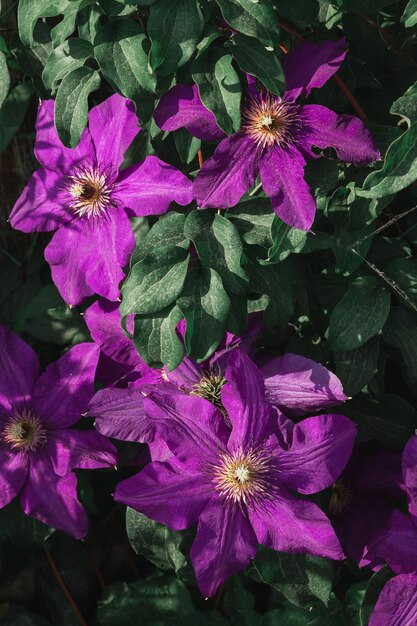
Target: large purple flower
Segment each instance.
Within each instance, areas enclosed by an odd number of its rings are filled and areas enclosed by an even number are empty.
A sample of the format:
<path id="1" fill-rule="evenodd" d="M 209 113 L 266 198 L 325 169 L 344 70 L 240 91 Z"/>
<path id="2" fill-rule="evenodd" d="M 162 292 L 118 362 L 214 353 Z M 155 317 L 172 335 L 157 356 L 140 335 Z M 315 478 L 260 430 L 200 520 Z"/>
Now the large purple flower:
<path id="1" fill-rule="evenodd" d="M 359 565 L 366 546 L 386 525 L 393 511 L 393 499 L 399 499 L 403 493 L 400 486 L 402 481 L 401 472 L 401 454 L 384 449 L 377 444 L 363 443 L 356 447 L 343 473 L 333 485 L 329 508 L 332 522 L 343 548 Z"/>
<path id="2" fill-rule="evenodd" d="M 69 428 L 77 422 L 94 392 L 93 384 L 99 349 L 93 344 L 78 344 L 57 361 L 47 367 L 44 373 L 39 376 L 39 362 L 37 356 L 30 346 L 12 332 L 0 326 L 0 507 L 4 507 L 17 495 L 25 513 L 38 519 L 77 538 L 83 537 L 87 533 L 88 518 L 77 497 L 77 479 L 73 469 L 78 468 L 86 469 L 114 466 L 116 462 L 115 448 L 105 437 L 93 431 L 82 431 Z"/>
<path id="3" fill-rule="evenodd" d="M 247 333 L 244 339 L 227 333 L 216 352 L 206 361 L 199 364 L 186 356 L 176 369 L 169 371 L 166 367 L 159 370 L 150 368 L 139 356 L 132 341 L 125 336 L 121 328 L 120 315 L 116 304 L 99 300 L 86 310 L 85 318 L 94 341 L 100 344 L 101 352 L 105 359 L 102 363 L 103 378 L 109 379 L 111 371 L 116 371 L 116 376 L 123 376 L 123 382 L 132 381 L 127 388 L 110 388 L 98 391 L 90 403 L 89 414 L 96 418 L 96 427 L 101 433 L 118 439 L 148 442 L 152 441 L 155 431 L 153 424 L 145 414 L 143 405 L 145 394 L 163 386 L 166 393 L 179 391 L 204 398 L 222 410 L 222 389 L 227 380 L 226 370 L 231 351 L 238 346 L 250 354 L 254 352 L 254 345 L 260 334 L 259 316 L 250 316 Z M 262 357 L 261 371 L 264 378 L 267 401 L 289 415 L 300 415 L 338 404 L 346 400 L 340 380 L 322 365 L 298 355 L 288 354 L 281 357 Z"/>
<path id="4" fill-rule="evenodd" d="M 145 410 L 153 422 L 158 433 L 173 455 L 165 462 L 153 461 L 141 473 L 118 484 L 115 499 L 174 529 L 185 529 L 198 522 L 197 535 L 191 550 L 191 558 L 201 593 L 211 597 L 222 582 L 245 567 L 255 557 L 258 543 L 281 551 L 313 554 L 335 559 L 343 558 L 342 550 L 328 519 L 316 505 L 293 494 L 311 494 L 328 487 L 342 471 L 351 453 L 356 431 L 350 420 L 340 415 L 322 415 L 306 419 L 295 425 L 265 401 L 263 376 L 242 350 L 236 349 L 230 352 L 226 375 L 227 382 L 222 388 L 222 402 L 226 416 L 204 398 L 180 393 L 151 393 L 145 400 Z"/>
<path id="5" fill-rule="evenodd" d="M 417 623 L 417 574 L 403 574 L 393 578 L 387 582 L 382 590 L 369 620 L 369 626 L 415 626 Z"/>
<path id="6" fill-rule="evenodd" d="M 198 204 L 201 208 L 214 207 L 226 208 L 234 206 L 260 175 L 264 191 L 271 199 L 273 209 L 286 224 L 307 231 L 314 221 L 316 203 L 304 178 L 305 158 L 317 157 L 312 147 L 323 149 L 332 146 L 341 160 L 360 165 L 367 164 L 379 158 L 379 153 L 369 131 L 358 118 L 348 115 L 338 115 L 322 105 L 302 105 L 295 102 L 297 98 L 307 96 L 313 88 L 321 87 L 339 68 L 346 54 L 346 41 L 342 39 L 338 41 L 326 41 L 316 44 L 307 40 L 289 53 L 283 60 L 287 89 L 282 99 L 262 89 L 258 91 L 252 77 L 248 76 L 249 87 L 244 95 L 241 108 L 242 124 L 239 132 L 222 139 L 212 158 L 205 161 L 195 180 L 194 189 Z M 162 99 L 155 112 L 155 121 L 165 131 L 184 127 L 201 139 L 210 140 L 222 138 L 224 134 L 217 126 L 214 115 L 203 106 L 196 86 L 179 85 L 170 90 Z"/>
<path id="7" fill-rule="evenodd" d="M 119 171 L 126 149 L 140 130 L 132 101 L 115 94 L 89 112 L 89 123 L 75 149 L 68 149 L 61 143 L 54 125 L 54 102 L 50 100 L 41 102 L 36 123 L 35 156 L 43 168 L 34 173 L 16 203 L 10 216 L 12 226 L 25 232 L 58 230 L 45 250 L 45 257 L 51 267 L 53 279 L 65 301 L 71 305 L 79 304 L 83 299 L 95 293 L 114 301 L 119 297 L 119 284 L 124 276 L 122 269 L 128 262 L 135 243 L 129 217 L 165 213 L 173 200 L 184 206 L 192 201 L 192 184 L 181 172 L 153 156 L 123 171 Z"/>

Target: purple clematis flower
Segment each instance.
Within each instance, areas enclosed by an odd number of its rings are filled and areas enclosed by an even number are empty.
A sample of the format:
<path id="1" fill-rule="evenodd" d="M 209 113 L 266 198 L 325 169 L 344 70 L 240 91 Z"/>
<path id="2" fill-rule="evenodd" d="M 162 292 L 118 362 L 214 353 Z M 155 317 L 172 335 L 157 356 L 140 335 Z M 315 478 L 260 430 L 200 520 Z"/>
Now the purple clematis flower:
<path id="1" fill-rule="evenodd" d="M 238 346 L 250 354 L 255 352 L 254 347 L 260 333 L 260 316 L 250 316 L 247 334 L 243 339 L 227 333 L 216 352 L 206 362 L 199 364 L 187 357 L 172 372 L 165 368 L 158 370 L 149 367 L 139 356 L 132 341 L 124 335 L 120 323 L 120 315 L 116 304 L 99 300 L 86 310 L 85 318 L 94 341 L 100 344 L 101 350 L 110 366 L 106 371 L 114 369 L 124 377 L 124 381 L 134 380 L 127 388 L 110 388 L 99 391 L 90 402 L 89 414 L 96 418 L 96 427 L 102 434 L 124 440 L 150 443 L 155 435 L 154 427 L 146 415 L 143 406 L 145 394 L 163 386 L 166 393 L 180 391 L 206 399 L 222 410 L 222 389 L 227 379 L 226 373 L 228 360 L 232 350 Z M 264 379 L 267 401 L 292 417 L 338 404 L 346 400 L 340 380 L 323 366 L 309 359 L 293 354 L 287 354 L 281 357 L 263 357 L 261 369 Z"/>
<path id="2" fill-rule="evenodd" d="M 329 506 L 331 520 L 344 550 L 359 564 L 363 564 L 361 560 L 366 547 L 383 528 L 387 523 L 393 511 L 393 500 L 398 499 L 404 494 L 400 486 L 402 481 L 401 470 L 401 454 L 386 450 L 377 444 L 365 443 L 357 445 L 344 471 L 332 487 L 332 493 Z"/>
<path id="3" fill-rule="evenodd" d="M 75 346 L 56 362 L 48 366 L 44 373 L 39 376 L 39 362 L 36 354 L 29 345 L 12 332 L 0 326 L 0 507 L 4 507 L 18 495 L 24 513 L 80 539 L 87 533 L 88 518 L 77 497 L 77 478 L 72 470 L 76 468 L 89 469 L 114 466 L 116 462 L 116 452 L 114 447 L 106 438 L 94 431 L 76 430 L 71 428 L 80 418 L 94 392 L 93 384 L 98 356 L 97 345 L 84 343 Z"/>
<path id="4" fill-rule="evenodd" d="M 295 425 L 265 401 L 263 375 L 243 351 L 236 349 L 230 352 L 226 374 L 227 383 L 222 387 L 222 402 L 226 415 L 204 398 L 180 393 L 151 393 L 145 400 L 145 410 L 154 423 L 157 432 L 173 455 L 165 462 L 153 461 L 143 471 L 117 485 L 115 499 L 176 530 L 184 529 L 198 523 L 197 535 L 191 550 L 191 558 L 200 590 L 205 596 L 212 596 L 220 584 L 230 576 L 242 570 L 255 557 L 258 544 L 286 552 L 314 554 L 334 559 L 343 559 L 343 553 L 329 520 L 316 505 L 293 494 L 311 494 L 328 487 L 341 473 L 352 451 L 356 430 L 351 421 L 340 415 L 322 415 L 306 419 Z"/>
<path id="5" fill-rule="evenodd" d="M 398 510 L 393 511 L 388 521 L 378 534 L 374 536 L 367 546 L 361 564 L 370 566 L 375 569 L 387 563 L 396 574 L 417 572 L 417 440 L 417 436 L 413 436 L 408 442 L 403 452 L 402 461 L 402 471 L 404 484 L 408 498 L 409 516 Z"/>
<path id="6" fill-rule="evenodd" d="M 129 216 L 158 215 L 166 212 L 173 201 L 185 206 L 193 200 L 192 183 L 177 169 L 153 156 L 120 172 L 125 151 L 140 130 L 132 102 L 116 94 L 89 111 L 89 123 L 75 149 L 66 148 L 61 142 L 54 126 L 54 100 L 41 102 L 36 123 L 35 156 L 43 168 L 34 173 L 11 212 L 10 220 L 13 227 L 25 232 L 58 230 L 45 250 L 45 258 L 51 267 L 52 277 L 64 300 L 72 306 L 95 293 L 114 301 L 119 297 L 119 283 L 124 277 L 122 269 L 128 262 L 135 243 Z"/>
<path id="7" fill-rule="evenodd" d="M 208 140 L 223 138 L 212 157 L 205 161 L 195 180 L 194 189 L 199 207 L 233 207 L 253 184 L 259 173 L 265 193 L 271 198 L 273 209 L 286 224 L 304 230 L 309 230 L 314 220 L 316 203 L 304 178 L 305 158 L 316 158 L 313 146 L 322 149 L 332 146 L 341 160 L 360 165 L 371 163 L 381 157 L 368 129 L 358 118 L 348 115 L 338 115 L 324 106 L 297 104 L 296 99 L 307 97 L 312 88 L 321 87 L 338 70 L 346 55 L 346 41 L 341 39 L 337 41 L 324 41 L 317 44 L 307 40 L 288 54 L 282 62 L 286 78 L 286 91 L 282 99 L 262 89 L 258 92 L 253 77 L 248 76 L 249 88 L 243 98 L 241 108 L 242 125 L 238 132 L 228 137 L 218 128 L 213 114 L 204 107 L 198 95 L 197 86 L 179 85 L 170 90 L 161 100 L 153 116 L 160 128 L 169 131 L 184 127 L 198 138 Z"/>
<path id="8" fill-rule="evenodd" d="M 415 626 L 417 623 L 417 574 L 404 574 L 395 577 L 388 581 L 383 588 L 369 620 L 369 626 Z"/>

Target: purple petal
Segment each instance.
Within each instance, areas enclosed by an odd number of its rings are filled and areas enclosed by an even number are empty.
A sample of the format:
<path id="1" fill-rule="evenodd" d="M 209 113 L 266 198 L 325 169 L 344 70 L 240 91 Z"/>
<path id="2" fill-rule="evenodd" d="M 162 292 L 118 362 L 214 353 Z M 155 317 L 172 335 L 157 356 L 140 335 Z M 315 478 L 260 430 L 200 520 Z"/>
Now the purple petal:
<path id="1" fill-rule="evenodd" d="M 204 596 L 209 597 L 213 596 L 220 585 L 231 576 L 243 570 L 255 556 L 257 551 L 257 542 L 255 534 L 246 516 L 238 506 L 222 500 L 214 496 L 201 515 L 196 536 L 190 554 L 199 589 Z"/>
<path id="2" fill-rule="evenodd" d="M 307 184 L 304 179 L 304 172 L 305 160 L 299 151 L 293 147 L 289 149 L 276 148 L 265 152 L 259 163 L 261 180 L 264 191 L 271 199 L 273 209 L 282 220 L 290 226 L 303 230 L 309 230 L 313 223 L 316 210 L 316 203 Z"/>
<path id="3" fill-rule="evenodd" d="M 402 496 L 403 492 L 400 486 L 402 482 L 401 461 L 401 453 L 396 453 L 370 443 L 364 443 L 356 446 L 345 472 L 348 479 L 354 487 L 355 491 L 365 492 L 366 496 L 372 492 L 387 496 L 394 498 L 398 498 Z"/>
<path id="4" fill-rule="evenodd" d="M 0 465 L 1 469 L 0 476 L 0 508 L 4 507 L 12 501 L 20 491 L 25 483 L 28 472 L 27 456 L 25 453 L 12 451 L 2 448 L 0 451 Z"/>
<path id="5" fill-rule="evenodd" d="M 154 156 L 148 156 L 145 160 L 123 171 L 116 182 L 116 186 L 113 195 L 120 205 L 129 209 L 133 214 L 138 216 L 157 215 L 167 212 L 173 200 L 184 207 L 194 199 L 192 182 L 177 169 Z"/>
<path id="6" fill-rule="evenodd" d="M 165 368 L 165 375 L 169 382 L 179 388 L 187 391 L 191 391 L 195 385 L 199 382 L 204 375 L 204 370 L 200 365 L 187 357 L 184 357 L 180 365 L 172 371 L 170 371 Z"/>
<path id="7" fill-rule="evenodd" d="M 369 130 L 358 117 L 347 115 L 339 115 L 322 105 L 306 105 L 299 108 L 299 117 L 302 125 L 300 130 L 298 139 L 300 146 L 306 148 L 311 155 L 316 156 L 311 150 L 312 145 L 322 149 L 332 146 L 341 160 L 358 165 L 364 165 L 380 159 L 380 153 Z"/>
<path id="8" fill-rule="evenodd" d="M 281 357 L 275 358 L 268 357 L 260 367 L 262 373 L 265 379 L 266 397 L 270 403 L 278 407 L 286 414 L 296 416 L 304 413 L 316 411 L 345 401 L 347 397 L 343 391 L 342 383 L 333 373 L 317 362 L 295 354 L 288 353 Z"/>
<path id="9" fill-rule="evenodd" d="M 73 472 L 68 473 L 65 477 L 60 477 L 55 474 L 51 461 L 46 454 L 31 455 L 28 479 L 19 499 L 24 512 L 46 524 L 73 536 L 78 540 L 86 535 L 88 527 L 88 518 L 82 506 L 77 498 L 77 478 Z"/>
<path id="10" fill-rule="evenodd" d="M 336 41 L 323 41 L 316 43 L 310 40 L 302 42 L 282 59 L 282 63 L 286 80 L 286 89 L 285 98 L 296 99 L 301 95 L 304 97 L 308 95 L 312 88 L 318 88 L 324 85 L 332 75 L 336 73 L 341 65 L 347 53 L 346 46 L 346 39 L 342 38 Z"/>
<path id="11" fill-rule="evenodd" d="M 74 166 L 83 163 L 86 159 L 89 163 L 95 160 L 95 149 L 88 129 L 84 130 L 77 146 L 73 150 L 64 146 L 59 138 L 54 122 L 54 100 L 44 100 L 39 106 L 36 124 L 36 138 L 34 150 L 36 158 L 41 165 L 52 172 L 63 175 L 68 173 Z"/>
<path id="12" fill-rule="evenodd" d="M 211 492 L 210 484 L 204 480 L 204 476 L 196 475 L 190 472 L 186 466 L 181 468 L 177 462 L 174 467 L 171 462 L 152 462 L 143 470 L 134 476 L 118 484 L 115 494 L 115 500 L 123 503 L 133 508 L 154 520 L 176 530 L 183 530 L 196 523 L 210 496 Z"/>
<path id="13" fill-rule="evenodd" d="M 410 517 L 397 510 L 394 510 L 389 521 L 378 535 L 374 536 L 367 546 L 361 565 L 369 565 L 372 567 L 375 562 L 379 564 L 381 561 L 387 563 L 395 573 L 407 573 L 416 571 L 417 555 L 417 526 Z"/>
<path id="14" fill-rule="evenodd" d="M 417 517 L 417 437 L 413 436 L 408 442 L 404 449 L 402 461 L 403 476 L 408 496 L 410 513 Z"/>
<path id="15" fill-rule="evenodd" d="M 225 208 L 235 206 L 242 196 L 255 182 L 258 172 L 259 153 L 256 144 L 242 133 L 236 133 L 221 141 L 213 156 L 205 162 L 196 177 L 194 183 L 194 192 L 199 207 L 204 208 L 214 207 Z"/>
<path id="16" fill-rule="evenodd" d="M 157 433 L 161 436 L 175 456 L 189 467 L 200 468 L 209 459 L 217 459 L 218 454 L 225 451 L 229 435 L 229 431 L 219 410 L 207 400 L 196 396 L 191 396 L 178 392 L 174 392 L 170 394 L 152 393 L 145 399 L 144 406 L 146 415 L 154 422 Z"/>
<path id="17" fill-rule="evenodd" d="M 308 418 L 295 425 L 292 434 L 292 444 L 290 448 L 277 454 L 280 479 L 288 488 L 304 494 L 312 494 L 327 488 L 339 477 L 351 455 L 356 435 L 356 427 L 349 419 L 341 415 L 321 415 Z"/>
<path id="18" fill-rule="evenodd" d="M 37 356 L 32 348 L 12 331 L 0 325 L 0 410 L 9 413 L 16 406 L 29 400 L 31 395 L 32 389 L 39 372 L 39 361 Z"/>
<path id="19" fill-rule="evenodd" d="M 99 353 L 98 345 L 91 343 L 82 343 L 73 347 L 59 359 L 48 366 L 36 383 L 32 398 L 32 404 L 35 411 L 42 419 L 43 424 L 52 429 L 58 429 L 72 425 L 80 419 L 82 413 L 86 411 L 88 403 L 94 392 L 93 384 Z"/>
<path id="20" fill-rule="evenodd" d="M 118 303 L 108 301 L 104 299 L 100 299 L 95 302 L 85 311 L 84 318 L 91 335 L 94 341 L 99 344 L 102 351 L 107 356 L 118 363 L 126 365 L 128 370 L 135 369 L 140 372 L 143 369 L 147 371 L 151 369 L 143 362 L 136 349 L 132 340 L 127 337 L 124 333 L 121 324 L 121 319 Z M 132 333 L 133 331 L 133 314 L 127 319 L 127 330 Z"/>
<path id="21" fill-rule="evenodd" d="M 88 125 L 95 147 L 97 162 L 100 166 L 103 166 L 114 172 L 118 170 L 123 162 L 124 154 L 131 143 L 140 130 L 133 102 L 117 94 L 113 94 L 102 103 L 92 108 L 88 115 Z"/>
<path id="22" fill-rule="evenodd" d="M 111 442 L 105 437 L 94 431 L 83 431 L 70 429 L 54 430 L 49 434 L 47 444 L 50 457 L 56 474 L 60 476 L 65 476 L 71 469 L 95 469 L 100 468 L 115 467 L 117 463 L 117 453 L 115 448 Z"/>
<path id="23" fill-rule="evenodd" d="M 392 514 L 392 506 L 387 499 L 376 493 L 357 493 L 342 477 L 341 482 L 347 490 L 347 501 L 345 507 L 341 511 L 335 512 L 330 516 L 334 528 L 344 550 L 359 565 L 369 564 L 362 561 L 363 554 L 368 543 L 381 532 Z"/>
<path id="24" fill-rule="evenodd" d="M 26 232 L 46 232 L 54 230 L 72 219 L 71 215 L 67 208 L 67 193 L 64 188 L 65 180 L 61 174 L 42 169 L 35 172 L 29 180 L 15 204 L 10 214 L 10 222 L 13 228 Z"/>
<path id="25" fill-rule="evenodd" d="M 139 388 L 124 388 L 120 389 L 108 388 L 97 392 L 89 403 L 88 415 L 94 417 L 97 430 L 104 435 L 124 441 L 148 442 L 153 440 L 155 429 L 153 424 L 144 411 L 145 391 Z"/>
<path id="26" fill-rule="evenodd" d="M 94 222 L 83 219 L 74 221 L 58 230 L 45 250 L 45 257 L 51 268 L 53 280 L 65 301 L 70 305 L 77 305 L 87 297 L 95 293 L 111 300 L 116 300 L 119 296 L 119 284 L 124 277 L 122 269 L 128 262 L 131 253 L 135 246 L 134 235 L 128 218 L 124 211 L 118 210 Z"/>
<path id="27" fill-rule="evenodd" d="M 176 85 L 165 94 L 161 99 L 154 113 L 154 117 L 157 124 L 162 130 L 171 131 L 181 128 L 186 128 L 191 134 L 200 139 L 205 140 L 215 140 L 223 138 L 225 134 L 217 125 L 215 115 L 203 105 L 199 97 L 197 85 Z"/>
<path id="28" fill-rule="evenodd" d="M 232 432 L 227 446 L 232 450 L 243 447 L 243 449 L 262 443 L 272 430 L 272 413 L 265 400 L 264 382 L 261 372 L 243 351 L 236 349 L 230 353 L 225 377 L 227 381 L 222 390 L 222 403 L 228 414 L 229 419 L 232 425 Z"/>
<path id="29" fill-rule="evenodd" d="M 386 583 L 382 590 L 369 620 L 369 626 L 414 626 L 417 622 L 417 574 L 403 574 L 393 578 Z"/>
<path id="30" fill-rule="evenodd" d="M 344 555 L 330 522 L 323 512 L 314 503 L 297 499 L 283 488 L 279 487 L 279 493 L 274 493 L 273 499 L 265 499 L 260 506 L 249 510 L 249 518 L 253 526 L 259 543 L 275 550 L 292 553 L 305 553 L 333 559 L 342 559 Z"/>

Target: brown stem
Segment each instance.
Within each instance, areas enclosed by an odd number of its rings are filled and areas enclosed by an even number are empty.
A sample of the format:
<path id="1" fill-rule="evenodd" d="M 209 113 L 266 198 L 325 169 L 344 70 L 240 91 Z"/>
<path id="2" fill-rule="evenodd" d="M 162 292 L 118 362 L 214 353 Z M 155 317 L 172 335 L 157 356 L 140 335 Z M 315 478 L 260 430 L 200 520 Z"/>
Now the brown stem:
<path id="1" fill-rule="evenodd" d="M 203 156 L 201 148 L 198 151 L 198 155 L 199 167 L 201 168 L 203 164 L 204 160 L 203 161 Z"/>
<path id="2" fill-rule="evenodd" d="M 361 106 L 347 86 L 341 78 L 335 74 L 332 78 L 343 92 L 346 97 L 350 103 L 364 123 L 369 124 L 369 119 L 365 113 Z M 294 36 L 297 40 L 302 41 L 304 40 L 304 37 L 291 27 L 280 20 L 279 25 L 281 29 Z"/>
<path id="3" fill-rule="evenodd" d="M 45 549 L 44 551 L 51 567 L 58 582 L 68 601 L 76 614 L 79 621 L 82 626 L 88 626 L 88 625 L 84 618 L 73 597 L 66 585 L 58 568 L 52 556 L 51 552 Z"/>
<path id="4" fill-rule="evenodd" d="M 85 542 L 85 546 L 87 557 L 94 572 L 98 580 L 100 585 L 103 590 L 106 588 L 107 584 L 103 576 L 96 558 L 92 550 L 87 542 Z"/>

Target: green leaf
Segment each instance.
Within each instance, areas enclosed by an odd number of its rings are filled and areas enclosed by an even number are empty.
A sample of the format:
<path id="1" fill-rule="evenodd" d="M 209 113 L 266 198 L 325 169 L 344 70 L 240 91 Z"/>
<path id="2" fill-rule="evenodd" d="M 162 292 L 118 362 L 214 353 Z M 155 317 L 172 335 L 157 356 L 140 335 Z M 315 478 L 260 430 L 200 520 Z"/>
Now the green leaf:
<path id="1" fill-rule="evenodd" d="M 128 507 L 126 513 L 126 530 L 129 541 L 136 554 L 142 555 L 154 564 L 158 568 L 164 570 L 173 570 L 177 572 L 186 565 L 187 561 L 181 550 L 181 546 L 183 542 L 183 534 L 177 531 L 172 530 L 163 525 L 151 520 L 144 515 Z"/>
<path id="2" fill-rule="evenodd" d="M 317 0 L 280 0 L 278 7 L 280 17 L 294 22 L 298 22 L 304 24 L 312 24 L 317 16 L 319 11 L 319 4 Z"/>
<path id="3" fill-rule="evenodd" d="M 269 331 L 281 331 L 285 329 L 291 318 L 294 310 L 293 293 L 291 275 L 291 268 L 289 264 L 275 265 L 261 265 L 255 260 L 248 256 L 248 271 L 250 278 L 250 290 L 256 293 L 268 295 L 268 304 L 265 310 L 264 321 Z"/>
<path id="4" fill-rule="evenodd" d="M 75 69 L 68 73 L 63 79 L 58 89 L 55 105 L 55 124 L 60 138 L 64 145 L 73 148 L 78 144 L 82 132 L 86 127 L 88 116 L 88 96 L 99 88 L 101 81 L 99 73 L 91 68 L 83 66 Z"/>
<path id="5" fill-rule="evenodd" d="M 409 28 L 417 24 L 417 0 L 410 0 L 406 6 L 403 14 L 401 18 L 401 22 L 405 25 L 405 27 Z"/>
<path id="6" fill-rule="evenodd" d="M 258 550 L 257 556 L 253 563 L 255 573 L 254 578 L 271 586 L 282 594 L 291 602 L 300 607 L 306 607 L 313 598 L 319 598 L 326 606 L 329 601 L 332 588 L 333 570 L 332 564 L 328 560 L 313 556 L 281 553 L 261 546 Z"/>
<path id="7" fill-rule="evenodd" d="M 293 228 L 287 225 L 275 215 L 274 217 L 271 232 L 273 243 L 271 247 L 268 251 L 268 263 L 277 263 L 283 261 L 292 253 L 297 253 L 301 251 L 306 243 L 307 233 L 304 231 Z"/>
<path id="8" fill-rule="evenodd" d="M 409 438 L 414 434 L 417 427 L 417 411 L 401 397 L 391 394 L 383 394 L 379 396 L 378 401 L 372 400 L 363 395 L 358 396 L 343 407 L 343 413 L 357 423 L 359 434 L 359 440 L 377 439 L 383 446 L 402 451 Z"/>
<path id="9" fill-rule="evenodd" d="M 78 13 L 83 7 L 89 3 L 89 0 L 70 0 L 69 6 L 63 11 L 63 19 L 55 26 L 51 30 L 52 41 L 55 47 L 61 45 L 75 30 Z"/>
<path id="10" fill-rule="evenodd" d="M 156 81 L 156 77 L 148 70 L 147 39 L 137 23 L 132 20 L 122 19 L 116 19 L 106 24 L 98 31 L 94 43 L 95 56 L 106 79 L 112 86 L 126 97 L 134 101 L 141 117 L 145 122 L 149 119 L 153 110 Z"/>
<path id="11" fill-rule="evenodd" d="M 19 0 L 17 13 L 19 34 L 20 38 L 25 45 L 30 47 L 35 45 L 33 33 L 37 20 L 43 17 L 55 17 L 62 14 L 64 15 L 71 9 L 71 5 L 74 4 L 71 0 Z"/>
<path id="12" fill-rule="evenodd" d="M 398 306 L 392 308 L 383 331 L 383 339 L 390 345 L 396 348 L 400 351 L 406 367 L 409 380 L 412 385 L 417 384 L 417 323 L 415 317 L 406 310 Z"/>
<path id="13" fill-rule="evenodd" d="M 53 50 L 53 52 L 49 55 L 42 74 L 43 81 L 48 89 L 55 91 L 58 82 L 64 78 L 68 73 L 75 69 L 84 65 L 85 61 L 93 55 L 93 46 L 87 41 L 76 38 L 69 39 Z"/>
<path id="14" fill-rule="evenodd" d="M 10 84 L 10 78 L 6 59 L 6 55 L 0 50 L 0 110 L 7 96 L 9 90 Z"/>
<path id="15" fill-rule="evenodd" d="M 13 138 L 21 125 L 26 114 L 27 109 L 32 98 L 34 91 L 32 83 L 28 82 L 16 86 L 12 89 L 6 98 L 0 111 L 0 153 L 5 150 L 9 143 Z"/>
<path id="16" fill-rule="evenodd" d="M 232 57 L 221 48 L 214 47 L 205 50 L 197 56 L 193 63 L 191 71 L 193 79 L 198 86 L 200 97 L 205 107 L 212 111 L 220 128 L 229 134 L 239 130 L 241 121 L 240 111 L 241 89 L 239 77 L 232 65 Z"/>
<path id="17" fill-rule="evenodd" d="M 353 282 L 347 292 L 333 310 L 330 317 L 328 338 L 331 349 L 338 351 L 352 350 L 363 345 L 383 328 L 389 314 L 390 302 L 390 295 L 386 289 L 380 287 L 375 279 L 368 277 Z"/>
<path id="18" fill-rule="evenodd" d="M 181 310 L 176 306 L 172 307 L 167 307 L 153 314 L 135 316 L 134 335 L 134 342 L 137 350 L 144 361 L 152 367 L 161 367 L 165 365 L 171 370 L 175 369 L 181 362 L 184 356 L 184 346 L 176 331 L 176 327 L 178 323 L 183 317 Z"/>
<path id="19" fill-rule="evenodd" d="M 384 586 L 392 576 L 390 568 L 386 565 L 380 569 L 371 577 L 362 602 L 360 610 L 360 614 L 361 626 L 367 626 L 375 605 Z"/>
<path id="20" fill-rule="evenodd" d="M 124 16 L 133 13 L 137 10 L 137 4 L 139 3 L 134 0 L 99 0 L 100 5 L 106 14 L 110 16 Z"/>
<path id="21" fill-rule="evenodd" d="M 187 276 L 182 297 L 178 299 L 177 304 L 186 320 L 186 327 L 185 342 L 187 354 L 199 362 L 206 360 L 215 350 L 223 337 L 225 329 L 225 324 L 230 308 L 230 302 L 219 275 L 213 268 L 194 268 Z"/>
<path id="22" fill-rule="evenodd" d="M 386 154 L 383 168 L 369 174 L 365 180 L 362 189 L 357 191 L 359 195 L 369 198 L 377 198 L 396 193 L 407 187 L 417 179 L 417 123 L 413 123 L 407 131 L 391 144 Z"/>
<path id="23" fill-rule="evenodd" d="M 175 145 L 178 152 L 180 158 L 183 163 L 188 164 L 192 162 L 197 155 L 198 151 L 201 147 L 201 140 L 197 138 L 192 136 L 185 128 L 181 128 L 171 132 L 173 133 Z"/>
<path id="24" fill-rule="evenodd" d="M 166 246 L 178 246 L 185 249 L 189 248 L 189 242 L 184 233 L 184 226 L 187 215 L 171 211 L 165 215 L 162 215 L 158 220 L 146 234 L 134 251 L 131 258 L 131 266 L 145 258 L 147 254 L 154 252 L 158 252 L 161 247 Z"/>
<path id="25" fill-rule="evenodd" d="M 30 547 L 35 545 L 39 545 L 45 547 L 46 541 L 53 532 L 52 528 L 40 522 L 34 518 L 24 514 L 17 501 L 13 500 L 12 502 L 0 510 L 0 536 L 2 539 L 6 537 L 16 546 L 23 546 Z"/>
<path id="26" fill-rule="evenodd" d="M 413 85 L 408 88 L 406 92 L 391 105 L 390 112 L 391 114 L 398 115 L 406 119 L 409 123 L 410 126 L 412 122 L 417 121 L 417 81 Z"/>
<path id="27" fill-rule="evenodd" d="M 417 260 L 413 258 L 399 258 L 389 263 L 385 269 L 385 273 L 389 279 L 393 281 L 395 285 L 399 286 L 408 298 L 411 301 L 407 301 L 398 294 L 400 301 L 407 307 L 417 310 Z"/>
<path id="28" fill-rule="evenodd" d="M 277 55 L 276 51 L 265 47 L 261 42 L 254 38 L 239 33 L 233 36 L 230 46 L 232 54 L 242 70 L 259 79 L 269 91 L 279 96 L 283 95 L 285 91 L 285 76 L 280 62 Z"/>
<path id="29" fill-rule="evenodd" d="M 375 337 L 360 347 L 353 350 L 341 352 L 335 352 L 334 357 L 336 368 L 336 374 L 341 380 L 346 394 L 353 396 L 360 392 L 369 382 L 373 377 L 377 370 L 377 365 L 379 353 L 379 340 Z"/>
<path id="30" fill-rule="evenodd" d="M 270 248 L 272 244 L 272 240 L 271 235 L 274 216 L 269 199 L 260 197 L 246 200 L 236 205 L 236 207 L 229 209 L 226 214 L 227 218 L 234 223 L 242 238 L 247 244 L 258 245 L 266 248 Z"/>
<path id="31" fill-rule="evenodd" d="M 195 50 L 204 26 L 204 20 L 197 0 L 158 0 L 151 5 L 147 27 L 149 36 L 152 42 L 149 60 L 152 68 L 162 75 L 168 75 L 172 73 L 190 59 Z"/>
<path id="32" fill-rule="evenodd" d="M 215 269 L 222 279 L 224 287 L 228 290 L 238 295 L 244 295 L 247 289 L 248 279 L 245 270 L 241 267 L 242 253 L 242 244 L 237 230 L 233 224 L 223 216 L 206 211 L 197 211 L 190 212 L 185 222 L 184 229 L 185 236 L 192 240 L 197 250 L 202 266 Z"/>
<path id="33" fill-rule="evenodd" d="M 161 310 L 173 303 L 180 294 L 182 290 L 187 271 L 190 255 L 182 248 L 170 245 L 165 245 L 157 250 L 148 253 L 146 257 L 132 266 L 130 273 L 122 288 L 123 299 L 120 309 L 122 317 L 131 313 L 146 314 L 151 314 Z"/>
<path id="34" fill-rule="evenodd" d="M 279 18 L 271 0 L 258 0 L 254 3 L 253 0 L 215 0 L 219 6 L 225 20 L 232 28 L 246 35 L 256 38 L 267 45 L 276 45 L 279 41 L 280 32 L 278 25 Z"/>
<path id="35" fill-rule="evenodd" d="M 185 616 L 192 613 L 193 607 L 188 590 L 182 582 L 172 577 L 155 575 L 131 584 L 123 583 L 118 583 L 107 588 L 99 602 L 96 618 L 99 626 L 138 626 L 138 616 L 139 614 L 141 623 L 156 626 L 164 626 L 170 620 L 179 616 Z"/>

